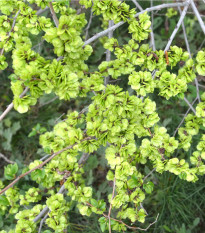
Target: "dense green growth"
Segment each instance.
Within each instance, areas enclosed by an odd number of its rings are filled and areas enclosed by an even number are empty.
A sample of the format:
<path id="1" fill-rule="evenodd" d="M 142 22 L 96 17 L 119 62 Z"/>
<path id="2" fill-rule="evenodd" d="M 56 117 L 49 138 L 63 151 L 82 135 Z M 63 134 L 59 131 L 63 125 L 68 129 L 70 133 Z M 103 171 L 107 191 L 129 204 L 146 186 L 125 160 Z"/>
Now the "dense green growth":
<path id="1" fill-rule="evenodd" d="M 86 216 L 96 215 L 102 232 L 110 230 L 121 232 L 146 228 L 151 221 L 146 221 L 147 212 L 142 205 L 155 189 L 154 182 L 150 181 L 145 168 L 154 168 L 161 178 L 167 172 L 172 173 L 181 179 L 190 182 L 197 182 L 199 177 L 205 174 L 205 134 L 203 134 L 205 125 L 205 93 L 198 93 L 198 102 L 194 111 L 185 117 L 185 123 L 178 128 L 176 136 L 170 135 L 167 128 L 160 123 L 160 113 L 156 111 L 158 102 L 152 96 L 156 96 L 168 102 L 175 98 L 179 102 L 183 100 L 188 90 L 190 83 L 194 81 L 197 75 L 205 76 L 205 50 L 198 51 L 196 55 L 191 58 L 189 53 L 180 47 L 173 45 L 166 51 L 159 49 L 155 51 L 148 43 L 151 30 L 151 23 L 150 16 L 145 12 L 136 17 L 137 10 L 124 1 L 112 0 L 80 0 L 81 8 L 92 8 L 93 14 L 97 16 L 102 16 L 102 28 L 111 20 L 116 24 L 122 21 L 127 22 L 128 34 L 128 41 L 123 43 L 115 37 L 101 39 L 103 50 L 112 51 L 112 60 L 101 61 L 95 69 L 88 62 L 92 55 L 94 46 L 90 45 L 84 41 L 83 32 L 87 24 L 86 16 L 73 8 L 69 1 L 63 0 L 54 1 L 48 0 L 0 0 L 0 39 L 1 54 L 0 59 L 0 69 L 4 70 L 10 67 L 6 54 L 11 52 L 12 66 L 12 72 L 9 76 L 13 99 L 14 109 L 20 113 L 25 113 L 32 109 L 46 94 L 55 95 L 62 101 L 68 101 L 88 99 L 87 106 L 80 111 L 69 111 L 60 122 L 51 124 L 53 128 L 48 130 L 39 123 L 32 130 L 28 136 L 40 135 L 40 144 L 46 153 L 53 157 L 47 161 L 38 159 L 32 162 L 26 167 L 19 169 L 19 164 L 10 164 L 4 167 L 4 177 L 0 182 L 2 193 L 0 197 L 0 216 L 2 220 L 7 218 L 8 214 L 17 220 L 14 224 L 5 226 L 0 233 L 7 233 L 38 232 L 41 219 L 46 215 L 43 233 L 56 232 L 66 232 L 73 224 L 69 221 L 72 210 L 76 207 L 81 215 Z M 111 186 L 109 192 L 100 197 L 96 194 L 92 184 L 85 176 L 92 177 L 92 171 L 87 169 L 85 163 L 87 159 L 100 150 L 104 150 L 104 155 L 107 165 L 106 177 L 103 177 L 103 182 Z M 55 59 L 48 59 L 34 49 L 34 41 L 40 36 L 51 49 Z M 29 178 L 22 178 L 30 181 L 29 185 L 23 188 L 24 181 L 7 188 L 7 185 L 19 175 L 26 172 L 31 173 Z M 50 7 L 53 18 L 42 16 L 34 9 Z M 7 121 L 13 136 L 20 127 L 17 121 L 13 125 Z M 167 11 L 166 17 L 171 18 L 178 13 L 172 8 Z M 115 83 L 119 77 L 124 77 L 125 86 Z M 189 156 L 180 157 L 190 152 L 190 147 L 192 151 Z M 43 209 L 47 211 L 39 217 Z M 154 216 L 152 223 L 158 219 Z"/>

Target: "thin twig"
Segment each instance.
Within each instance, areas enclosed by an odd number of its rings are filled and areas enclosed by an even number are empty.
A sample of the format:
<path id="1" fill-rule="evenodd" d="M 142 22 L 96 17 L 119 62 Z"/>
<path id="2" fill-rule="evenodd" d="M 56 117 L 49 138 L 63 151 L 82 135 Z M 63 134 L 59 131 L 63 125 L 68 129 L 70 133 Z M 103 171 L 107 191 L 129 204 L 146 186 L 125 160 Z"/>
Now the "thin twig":
<path id="1" fill-rule="evenodd" d="M 62 114 L 55 120 L 54 124 L 56 124 L 59 120 L 60 119 L 66 114 L 64 113 Z"/>
<path id="2" fill-rule="evenodd" d="M 185 24 L 184 26 L 184 21 L 182 21 L 182 26 L 184 37 L 184 38 L 186 45 L 187 50 L 189 54 L 189 57 L 192 58 L 189 44 L 186 31 Z M 197 78 L 196 76 L 195 80 L 197 95 L 198 100 L 200 103 L 200 96 L 198 82 Z M 178 7 L 178 9 L 180 13 L 181 16 L 182 14 L 182 12 L 180 7 Z"/>
<path id="3" fill-rule="evenodd" d="M 7 163 L 14 164 L 14 162 L 10 160 L 4 155 L 1 153 L 0 154 L 0 158 L 3 158 Z"/>
<path id="4" fill-rule="evenodd" d="M 85 40 L 84 46 L 89 44 L 101 37 L 102 37 L 108 34 L 109 31 L 113 31 L 117 29 L 119 27 L 125 23 L 124 21 L 120 21 L 120 22 L 114 25 L 110 28 L 107 29 L 103 31 L 98 33 L 86 41 Z M 135 17 L 137 17 L 141 14 L 146 13 L 144 12 L 149 12 L 157 10 L 160 10 L 166 8 L 172 7 L 183 6 L 187 5 L 187 3 L 185 2 L 181 3 L 173 3 L 163 4 L 156 6 L 151 7 L 144 10 L 136 14 Z"/>
<path id="5" fill-rule="evenodd" d="M 132 1 L 140 11 L 143 11 L 143 9 L 140 5 L 136 0 L 132 0 Z"/>
<path id="6" fill-rule="evenodd" d="M 120 223 L 124 225 L 128 228 L 130 229 L 137 230 L 147 231 L 151 226 L 157 222 L 159 215 L 158 213 L 157 216 L 154 222 L 150 223 L 147 228 L 133 227 L 126 224 L 121 220 L 120 220 L 113 218 L 110 217 L 110 219 L 111 219 Z M 109 216 L 104 213 L 101 214 L 106 218 L 109 218 L 107 217 Z M 88 204 L 89 206 L 94 207 L 93 205 L 87 202 L 87 206 Z"/>
<path id="7" fill-rule="evenodd" d="M 111 200 L 108 214 L 109 224 L 109 233 L 111 233 L 111 222 L 110 218 L 112 206 L 112 201 L 114 198 L 115 190 L 116 178 L 114 178 L 113 185 L 113 189 L 112 196 Z"/>
<path id="8" fill-rule="evenodd" d="M 157 216 L 154 222 L 150 223 L 147 228 L 133 227 L 130 226 L 124 223 L 123 221 L 112 218 L 111 219 L 118 222 L 123 224 L 124 225 L 128 228 L 130 229 L 137 230 L 147 231 L 151 226 L 157 222 L 159 215 L 158 213 Z M 105 215 L 104 215 L 105 217 L 107 216 Z"/>
<path id="9" fill-rule="evenodd" d="M 42 104 L 38 107 L 40 108 L 53 102 L 57 99 L 58 99 L 58 96 L 55 96 L 55 97 L 45 103 Z"/>
<path id="10" fill-rule="evenodd" d="M 34 48 L 38 47 L 38 53 L 40 53 L 40 46 L 44 43 L 45 39 L 44 39 L 37 44 L 32 47 L 32 49 L 36 49 Z"/>
<path id="11" fill-rule="evenodd" d="M 50 11 L 52 15 L 52 17 L 54 21 L 56 27 L 58 27 L 59 23 L 59 21 L 57 17 L 53 7 L 52 2 L 49 2 L 50 10 Z"/>
<path id="12" fill-rule="evenodd" d="M 182 21 L 182 26 L 184 37 L 185 42 L 186 44 L 187 50 L 189 54 L 189 55 L 191 59 L 191 53 L 189 44 L 187 36 L 186 29 L 184 23 L 184 21 Z M 178 10 L 181 16 L 182 13 L 181 8 L 179 7 L 178 6 Z"/>
<path id="13" fill-rule="evenodd" d="M 202 30 L 204 33 L 205 35 L 205 25 L 202 19 L 196 6 L 195 5 L 194 1 L 192 0 L 191 1 L 191 5 L 194 13 L 197 18 Z"/>
<path id="14" fill-rule="evenodd" d="M 91 9 L 90 16 L 88 24 L 85 30 L 86 32 L 85 36 L 85 40 L 89 39 L 88 38 L 89 29 L 91 25 L 93 16 L 93 12 L 91 7 Z"/>
<path id="15" fill-rule="evenodd" d="M 156 48 L 154 34 L 153 29 L 154 19 L 154 15 L 152 10 L 151 15 L 151 24 L 152 22 L 151 27 L 151 40 L 153 51 L 156 51 Z M 153 7 L 153 0 L 151 0 L 151 7 Z"/>
<path id="16" fill-rule="evenodd" d="M 147 216 L 148 214 L 142 203 L 140 203 L 140 206 L 145 212 Z"/>
<path id="17" fill-rule="evenodd" d="M 199 87 L 205 88 L 205 85 L 203 85 L 199 84 Z"/>
<path id="18" fill-rule="evenodd" d="M 186 117 L 191 109 L 190 106 L 184 115 L 183 119 L 182 120 L 176 129 L 173 135 L 173 137 L 175 137 L 178 130 L 180 128 L 184 121 Z M 194 105 L 195 101 L 196 103 L 197 98 L 197 96 L 194 101 L 193 101 L 191 105 Z"/>
<path id="19" fill-rule="evenodd" d="M 194 55 L 199 51 L 201 50 L 205 42 L 205 39 L 204 39 L 201 44 L 197 51 L 194 53 Z"/>
<path id="20" fill-rule="evenodd" d="M 182 23 L 187 11 L 191 0 L 188 0 L 184 3 L 186 3 L 186 6 L 185 6 L 178 22 L 173 32 L 172 33 L 171 37 L 170 37 L 168 42 L 164 50 L 165 51 L 169 50 L 171 44 L 178 30 Z"/>
<path id="21" fill-rule="evenodd" d="M 185 96 L 184 98 L 185 102 L 189 105 L 190 109 L 194 112 L 195 115 L 196 113 L 196 112 L 192 105 L 191 103 L 190 105 L 190 101 L 189 103 L 188 98 L 187 100 Z"/>
<path id="22" fill-rule="evenodd" d="M 40 217 L 42 217 L 49 212 L 49 208 L 46 206 L 47 207 L 43 207 L 45 208 L 37 215 L 33 221 L 36 222 L 40 219 L 42 218 Z M 62 185 L 58 192 L 58 194 L 62 194 L 65 190 L 65 186 L 63 185 Z"/>
<path id="23" fill-rule="evenodd" d="M 43 9 L 39 9 L 36 13 L 36 15 L 41 15 L 42 14 L 50 8 L 47 6 Z"/>
<path id="24" fill-rule="evenodd" d="M 9 39 L 11 35 L 11 33 L 14 29 L 14 27 L 16 23 L 17 18 L 20 13 L 20 9 L 16 14 L 13 20 L 12 26 L 10 31 L 9 31 L 7 40 L 9 40 Z M 4 48 L 2 48 L 0 55 L 3 55 L 4 51 Z"/>
<path id="25" fill-rule="evenodd" d="M 157 169 L 155 168 L 152 170 L 144 177 L 143 182 Z"/>
<path id="26" fill-rule="evenodd" d="M 48 212 L 41 221 L 40 224 L 39 228 L 38 233 L 41 233 L 41 230 L 43 226 L 43 224 L 48 216 L 49 212 Z"/>
<path id="27" fill-rule="evenodd" d="M 63 152 L 72 148 L 76 145 L 78 144 L 76 143 L 72 145 L 62 149 L 62 150 L 59 151 L 53 154 L 46 160 L 40 164 L 26 172 L 20 175 L 13 181 L 7 186 L 3 189 L 0 192 L 0 194 L 2 194 L 7 190 L 13 186 L 15 184 L 22 178 L 34 171 L 41 168 L 47 163 L 51 160 L 56 156 Z M 79 142 L 81 142 L 92 139 L 92 137 L 88 137 L 83 139 Z"/>
<path id="28" fill-rule="evenodd" d="M 48 153 L 47 155 L 46 155 L 40 159 L 38 160 L 42 161 L 46 159 L 46 158 L 50 156 Z"/>
<path id="29" fill-rule="evenodd" d="M 196 89 L 197 94 L 198 102 L 201 102 L 199 88 L 199 84 L 197 78 L 197 76 L 194 81 L 195 81 Z"/>
<path id="30" fill-rule="evenodd" d="M 12 103 L 8 105 L 7 109 L 0 115 L 0 121 L 2 121 L 7 114 L 12 110 L 14 106 L 13 101 Z M 21 99 L 25 94 L 26 94 L 29 89 L 27 86 L 20 96 Z"/>
<path id="31" fill-rule="evenodd" d="M 150 36 L 151 34 L 151 44 L 154 51 L 156 50 L 154 37 L 153 28 L 153 11 L 152 13 L 152 22 Z M 139 3 L 135 0 L 132 0 L 132 1 L 140 11 L 143 11 L 143 9 Z M 153 3 L 152 0 L 151 1 L 151 7 L 153 7 Z"/>
<path id="32" fill-rule="evenodd" d="M 111 51 L 107 49 L 106 52 L 106 60 L 108 63 L 111 59 Z M 104 84 L 106 87 L 109 80 L 109 76 L 108 76 L 104 78 Z M 113 31 L 109 31 L 108 36 L 109 39 L 113 37 Z M 113 26 L 114 24 L 113 20 L 109 20 L 109 28 Z"/>

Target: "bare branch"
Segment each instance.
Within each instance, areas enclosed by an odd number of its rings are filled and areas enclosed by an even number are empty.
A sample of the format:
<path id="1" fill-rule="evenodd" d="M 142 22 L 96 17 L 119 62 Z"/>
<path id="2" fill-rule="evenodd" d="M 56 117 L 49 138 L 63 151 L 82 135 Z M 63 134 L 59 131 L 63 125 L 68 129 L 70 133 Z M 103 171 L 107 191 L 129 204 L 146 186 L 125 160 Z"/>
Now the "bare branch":
<path id="1" fill-rule="evenodd" d="M 184 21 L 182 21 L 182 27 L 185 41 L 188 53 L 189 53 L 190 59 L 191 57 L 191 53 L 189 44 L 186 31 L 184 23 Z M 180 15 L 182 15 L 182 12 L 180 7 L 178 7 L 178 12 L 179 10 Z"/>
<path id="2" fill-rule="evenodd" d="M 205 35 L 205 25 L 202 19 L 196 6 L 195 5 L 194 1 L 192 0 L 191 0 L 191 4 L 193 11 L 197 18 L 202 30 L 204 33 Z"/>
<path id="3" fill-rule="evenodd" d="M 112 196 L 111 200 L 108 214 L 109 224 L 109 233 L 111 233 L 111 223 L 110 218 L 112 206 L 112 201 L 114 198 L 115 190 L 116 178 L 114 178 L 113 185 L 113 189 Z"/>
<path id="4" fill-rule="evenodd" d="M 88 38 L 89 27 L 90 28 L 92 22 L 93 14 L 92 7 L 91 9 L 90 16 L 88 24 L 85 30 L 86 32 L 85 36 L 85 40 L 89 39 Z"/>
<path id="5" fill-rule="evenodd" d="M 148 8 L 136 14 L 135 17 L 137 17 L 141 14 L 146 13 L 144 12 L 149 12 L 157 10 L 160 10 L 166 8 L 172 7 L 183 6 L 187 5 L 187 3 L 185 2 L 181 3 L 173 3 L 163 4 L 156 6 Z M 85 40 L 84 46 L 89 44 L 101 37 L 102 37 L 108 34 L 109 31 L 113 31 L 125 23 L 126 22 L 122 21 L 114 25 L 110 28 L 107 29 L 103 31 L 98 33 L 86 41 Z"/>
<path id="6" fill-rule="evenodd" d="M 144 177 L 143 182 L 157 169 L 155 168 L 152 170 Z"/>
<path id="7" fill-rule="evenodd" d="M 196 113 L 196 112 L 192 105 L 191 103 L 190 105 L 190 101 L 189 103 L 188 98 L 187 100 L 185 96 L 184 98 L 185 102 L 189 105 L 190 109 L 194 112 L 195 115 Z"/>
<path id="8" fill-rule="evenodd" d="M 155 41 L 153 29 L 154 19 L 154 15 L 152 10 L 151 15 L 151 23 L 152 21 L 151 28 L 151 40 L 153 51 L 157 50 L 156 49 Z M 153 0 L 151 0 L 151 7 L 153 7 Z"/>
<path id="9" fill-rule="evenodd" d="M 45 103 L 42 104 L 38 107 L 40 108 L 53 102 L 57 99 L 58 99 L 58 96 L 55 96 L 55 97 Z"/>
<path id="10" fill-rule="evenodd" d="M 39 228 L 38 233 L 41 233 L 41 231 L 43 224 L 48 216 L 49 212 L 48 212 L 41 221 L 40 224 Z"/>
<path id="11" fill-rule="evenodd" d="M 136 0 L 132 0 L 132 1 L 140 11 L 143 11 L 143 9 L 140 5 Z"/>
<path id="12" fill-rule="evenodd" d="M 52 15 L 52 17 L 54 21 L 56 27 L 58 27 L 59 23 L 59 21 L 57 17 L 53 7 L 52 2 L 49 2 L 50 10 L 50 11 Z"/>
<path id="13" fill-rule="evenodd" d="M 11 35 L 11 33 L 14 29 L 14 27 L 16 23 L 17 18 L 20 13 L 20 9 L 16 14 L 13 20 L 12 26 L 10 31 L 9 31 L 7 40 L 9 40 L 9 39 Z M 4 48 L 2 48 L 0 55 L 3 55 L 4 51 Z"/>
<path id="14" fill-rule="evenodd" d="M 7 163 L 14 164 L 14 162 L 10 160 L 4 155 L 1 153 L 0 154 L 0 158 L 4 159 Z"/>
<path id="15" fill-rule="evenodd" d="M 107 49 L 106 52 L 106 60 L 108 63 L 111 59 L 111 51 Z M 109 81 L 109 77 L 110 76 L 104 78 L 104 85 L 107 86 L 107 84 Z M 109 39 L 113 37 L 113 31 L 109 31 L 108 36 Z M 115 23 L 111 20 L 109 20 L 109 27 L 108 28 L 112 27 L 114 24 Z"/>
<path id="16" fill-rule="evenodd" d="M 154 222 L 150 223 L 147 228 L 133 227 L 130 226 L 124 223 L 123 221 L 112 218 L 111 219 L 118 222 L 123 224 L 124 225 L 128 228 L 130 229 L 137 230 L 147 231 L 151 226 L 157 222 L 159 215 L 158 213 L 157 216 Z M 103 216 L 108 217 L 106 215 Z"/>
<path id="17" fill-rule="evenodd" d="M 188 53 L 189 53 L 189 57 L 191 58 L 192 57 L 191 54 L 190 48 L 187 36 L 186 29 L 184 23 L 184 21 L 182 21 L 182 27 L 185 41 Z M 198 100 L 200 103 L 200 97 L 199 90 L 198 81 L 196 77 L 195 80 L 197 95 Z M 180 7 L 178 7 L 178 9 L 180 13 L 181 16 L 182 14 L 182 12 Z"/>
<path id="18" fill-rule="evenodd" d="M 39 9 L 36 13 L 36 15 L 41 15 L 42 14 L 50 8 L 47 6 L 46 5 L 45 9 Z"/>
<path id="19" fill-rule="evenodd" d="M 33 221 L 36 222 L 40 219 L 42 218 L 40 217 L 42 217 L 49 212 L 49 208 L 46 206 L 35 218 Z M 58 192 L 58 194 L 62 194 L 64 192 L 65 188 L 65 187 L 66 186 L 62 185 Z"/>
<path id="20" fill-rule="evenodd" d="M 182 120 L 175 131 L 173 135 L 173 137 L 175 137 L 178 130 L 180 128 L 184 121 L 186 117 L 191 109 L 190 106 L 189 108 L 185 114 Z M 195 99 L 192 103 L 191 105 L 194 105 L 195 101 L 196 103 L 197 98 L 195 98 Z"/>
<path id="21" fill-rule="evenodd" d="M 173 32 L 172 33 L 171 37 L 170 37 L 168 42 L 164 50 L 165 51 L 169 50 L 171 44 L 178 30 L 182 23 L 187 11 L 191 0 L 188 0 L 184 3 L 186 3 L 186 6 L 185 6 L 178 22 Z"/>

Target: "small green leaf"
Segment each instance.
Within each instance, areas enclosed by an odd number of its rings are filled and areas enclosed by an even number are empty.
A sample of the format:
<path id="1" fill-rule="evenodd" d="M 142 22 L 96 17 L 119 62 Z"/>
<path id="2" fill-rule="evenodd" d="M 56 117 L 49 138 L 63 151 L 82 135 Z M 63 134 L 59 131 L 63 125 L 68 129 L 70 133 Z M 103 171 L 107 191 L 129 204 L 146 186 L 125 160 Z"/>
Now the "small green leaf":
<path id="1" fill-rule="evenodd" d="M 148 194 L 152 193 L 154 186 L 154 185 L 151 181 L 143 185 L 143 187 L 147 193 L 150 193 Z"/>
<path id="2" fill-rule="evenodd" d="M 5 197 L 7 196 L 0 196 L 0 205 L 6 206 L 9 205 L 9 202 L 7 198 Z"/>

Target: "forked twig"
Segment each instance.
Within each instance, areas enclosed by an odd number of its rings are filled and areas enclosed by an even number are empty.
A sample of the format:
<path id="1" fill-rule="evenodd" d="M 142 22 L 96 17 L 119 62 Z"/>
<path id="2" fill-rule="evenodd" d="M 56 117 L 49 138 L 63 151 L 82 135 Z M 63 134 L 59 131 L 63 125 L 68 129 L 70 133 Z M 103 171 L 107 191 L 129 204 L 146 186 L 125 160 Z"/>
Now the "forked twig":
<path id="1" fill-rule="evenodd" d="M 196 112 L 192 105 L 191 103 L 190 105 L 190 103 L 186 97 L 184 97 L 185 102 L 189 105 L 190 109 L 194 112 L 195 115 L 196 113 Z"/>
<path id="2" fill-rule="evenodd" d="M 183 123 L 191 108 L 189 106 L 189 108 L 185 114 L 182 120 L 175 131 L 173 135 L 174 138 L 178 130 L 181 126 Z M 197 98 L 197 96 L 194 101 L 193 101 L 191 105 L 194 105 L 195 101 L 196 103 Z"/>

